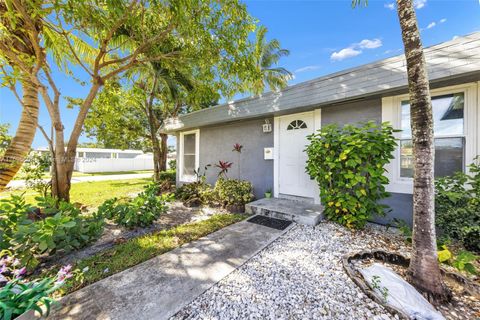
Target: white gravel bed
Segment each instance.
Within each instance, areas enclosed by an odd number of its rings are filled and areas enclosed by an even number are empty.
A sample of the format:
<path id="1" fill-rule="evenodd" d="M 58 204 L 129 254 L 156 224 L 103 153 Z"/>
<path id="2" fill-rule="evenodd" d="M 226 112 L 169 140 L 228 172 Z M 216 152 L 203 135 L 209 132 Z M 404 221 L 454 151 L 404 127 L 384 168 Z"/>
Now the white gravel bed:
<path id="1" fill-rule="evenodd" d="M 171 319 L 357 319 L 395 319 L 382 307 L 364 295 L 343 270 L 341 259 L 346 253 L 382 247 L 401 252 L 406 250 L 400 238 L 391 232 L 385 237 L 385 228 L 368 227 L 366 231 L 353 232 L 333 223 L 324 222 L 314 228 L 306 226 L 296 225 L 268 247 L 195 300 Z"/>

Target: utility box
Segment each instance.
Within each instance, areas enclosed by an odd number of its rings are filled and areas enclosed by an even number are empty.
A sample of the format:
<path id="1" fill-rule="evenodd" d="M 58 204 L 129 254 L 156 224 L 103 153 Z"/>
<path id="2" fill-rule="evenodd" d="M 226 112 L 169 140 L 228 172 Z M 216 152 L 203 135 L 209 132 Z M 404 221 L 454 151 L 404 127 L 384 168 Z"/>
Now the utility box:
<path id="1" fill-rule="evenodd" d="M 274 158 L 274 148 L 272 147 L 266 147 L 268 148 L 264 148 L 264 160 L 273 160 Z"/>

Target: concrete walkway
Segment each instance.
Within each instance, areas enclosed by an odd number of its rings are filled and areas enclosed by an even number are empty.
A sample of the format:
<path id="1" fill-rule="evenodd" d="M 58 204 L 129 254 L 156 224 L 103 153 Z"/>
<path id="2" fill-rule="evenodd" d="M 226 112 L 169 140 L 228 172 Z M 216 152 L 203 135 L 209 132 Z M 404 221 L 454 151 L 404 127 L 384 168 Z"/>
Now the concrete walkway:
<path id="1" fill-rule="evenodd" d="M 61 307 L 47 319 L 73 319 L 77 320 L 96 319 L 122 320 L 139 319 L 168 319 L 208 289 L 233 271 L 285 232 L 244 221 L 242 221 L 152 259 L 86 287 L 65 297 L 61 301 Z"/>
<path id="2" fill-rule="evenodd" d="M 148 178 L 152 177 L 153 173 L 125 174 L 106 175 L 88 176 L 72 177 L 71 183 L 88 182 L 99 181 L 116 180 L 139 179 L 144 178 Z M 13 180 L 8 183 L 7 187 L 14 189 L 23 188 L 25 187 L 25 180 Z M 51 179 L 44 179 L 44 181 L 48 181 Z"/>

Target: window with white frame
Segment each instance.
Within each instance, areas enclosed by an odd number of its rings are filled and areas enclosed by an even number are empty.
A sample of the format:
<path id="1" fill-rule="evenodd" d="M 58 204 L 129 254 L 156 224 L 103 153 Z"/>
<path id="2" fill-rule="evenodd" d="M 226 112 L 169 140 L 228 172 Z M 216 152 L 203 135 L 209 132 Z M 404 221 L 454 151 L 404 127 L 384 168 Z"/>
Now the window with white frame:
<path id="1" fill-rule="evenodd" d="M 195 171 L 199 165 L 199 130 L 187 132 L 180 134 L 180 181 L 190 182 L 195 180 Z"/>
<path id="2" fill-rule="evenodd" d="M 456 172 L 464 170 L 465 162 L 464 110 L 465 100 L 464 92 L 458 92 L 456 93 L 448 94 L 432 97 L 432 104 L 434 123 L 435 147 L 435 161 L 434 168 L 435 176 L 439 177 L 451 175 Z M 413 152 L 411 136 L 410 119 L 410 106 L 409 101 L 405 100 L 401 102 L 401 126 L 400 153 L 400 178 L 413 178 Z"/>
<path id="3" fill-rule="evenodd" d="M 468 172 L 468 165 L 473 162 L 476 155 L 480 153 L 480 141 L 478 128 L 480 121 L 479 107 L 477 99 L 480 88 L 480 83 L 477 82 L 431 90 L 434 123 L 435 153 L 435 177 L 450 175 L 458 171 Z M 382 98 L 382 121 L 391 123 L 394 128 L 403 129 L 398 133 L 394 133 L 399 145 L 394 153 L 394 158 L 386 167 L 386 175 L 390 181 L 387 190 L 391 192 L 406 193 L 413 193 L 413 154 L 410 124 L 410 109 L 408 94 Z"/>

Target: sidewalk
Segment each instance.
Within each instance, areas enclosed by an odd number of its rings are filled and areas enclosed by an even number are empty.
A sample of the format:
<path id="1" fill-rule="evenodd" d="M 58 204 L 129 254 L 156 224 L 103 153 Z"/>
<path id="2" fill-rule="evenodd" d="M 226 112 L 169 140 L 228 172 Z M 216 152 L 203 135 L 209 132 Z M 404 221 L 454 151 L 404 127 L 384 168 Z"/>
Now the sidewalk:
<path id="1" fill-rule="evenodd" d="M 72 177 L 71 183 L 88 182 L 97 181 L 118 180 L 135 179 L 148 178 L 152 176 L 153 172 L 151 173 L 125 174 L 106 175 L 90 176 Z M 7 187 L 9 188 L 16 189 L 25 187 L 25 180 L 13 180 L 8 183 Z M 49 181 L 49 179 L 44 179 L 44 181 Z"/>
<path id="2" fill-rule="evenodd" d="M 75 320 L 98 319 L 120 320 L 139 319 L 168 319 L 216 283 L 225 277 L 276 239 L 285 231 L 281 231 L 248 222 L 242 221 L 152 259 L 86 287 L 65 297 L 61 301 L 62 306 L 47 319 L 70 319 Z"/>

